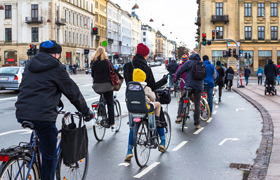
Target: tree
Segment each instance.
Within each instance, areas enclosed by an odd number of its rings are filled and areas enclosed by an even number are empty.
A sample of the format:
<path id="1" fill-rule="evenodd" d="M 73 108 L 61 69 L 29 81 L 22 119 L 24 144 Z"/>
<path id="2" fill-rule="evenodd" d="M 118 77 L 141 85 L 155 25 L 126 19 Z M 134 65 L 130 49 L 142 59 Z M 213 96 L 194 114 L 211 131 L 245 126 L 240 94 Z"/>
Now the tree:
<path id="1" fill-rule="evenodd" d="M 189 49 L 188 49 L 186 44 L 182 41 L 178 44 L 180 45 L 177 47 L 177 52 L 178 58 L 181 58 L 184 54 L 188 54 L 189 53 Z"/>

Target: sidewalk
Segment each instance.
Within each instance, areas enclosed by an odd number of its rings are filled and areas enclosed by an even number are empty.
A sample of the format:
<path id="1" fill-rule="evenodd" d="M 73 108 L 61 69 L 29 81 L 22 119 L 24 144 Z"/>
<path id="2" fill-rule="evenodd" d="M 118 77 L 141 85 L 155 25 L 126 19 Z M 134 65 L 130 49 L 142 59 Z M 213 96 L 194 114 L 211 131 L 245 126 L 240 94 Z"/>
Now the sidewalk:
<path id="1" fill-rule="evenodd" d="M 280 180 L 280 120 L 279 116 L 280 102 L 280 95 L 272 96 L 265 96 L 264 93 L 265 87 L 262 85 L 257 85 L 257 83 L 249 83 L 249 85 L 244 88 L 236 88 L 236 83 L 234 83 L 235 87 L 234 86 L 233 90 L 242 96 L 255 106 L 259 110 L 262 115 L 263 119 L 263 130 L 262 128 L 263 135 L 260 147 L 257 152 L 257 156 L 253 165 L 248 179 L 252 180 L 255 179 L 276 180 Z M 276 86 L 277 92 L 280 93 L 280 86 Z"/>

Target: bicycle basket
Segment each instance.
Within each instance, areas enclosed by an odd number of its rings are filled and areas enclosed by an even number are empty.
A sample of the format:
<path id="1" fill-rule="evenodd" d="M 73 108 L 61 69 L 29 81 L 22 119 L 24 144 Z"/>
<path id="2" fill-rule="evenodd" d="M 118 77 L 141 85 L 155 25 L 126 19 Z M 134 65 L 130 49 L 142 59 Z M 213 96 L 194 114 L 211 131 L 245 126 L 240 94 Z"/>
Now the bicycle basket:
<path id="1" fill-rule="evenodd" d="M 156 94 L 158 99 L 161 104 L 168 104 L 172 101 L 171 100 L 170 90 L 166 89 L 161 89 L 163 90 L 157 90 L 157 93 Z"/>

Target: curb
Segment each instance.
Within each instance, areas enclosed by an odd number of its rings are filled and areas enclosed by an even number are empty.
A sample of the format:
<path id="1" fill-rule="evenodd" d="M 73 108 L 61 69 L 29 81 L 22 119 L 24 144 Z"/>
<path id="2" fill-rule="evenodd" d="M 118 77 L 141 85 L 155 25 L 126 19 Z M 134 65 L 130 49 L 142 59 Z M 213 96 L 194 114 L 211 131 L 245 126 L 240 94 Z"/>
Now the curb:
<path id="1" fill-rule="evenodd" d="M 257 102 L 247 95 L 235 88 L 232 88 L 233 90 L 234 91 L 245 99 L 258 109 L 258 110 L 261 114 L 263 119 L 262 138 L 260 145 L 260 146 L 257 151 L 257 156 L 254 161 L 254 164 L 252 165 L 250 173 L 248 177 L 248 180 L 254 180 L 256 179 L 261 180 L 265 180 L 267 173 L 270 159 L 272 151 L 273 141 L 273 134 L 274 136 L 273 128 L 273 124 L 272 119 L 270 115 L 266 109 L 259 103 Z"/>

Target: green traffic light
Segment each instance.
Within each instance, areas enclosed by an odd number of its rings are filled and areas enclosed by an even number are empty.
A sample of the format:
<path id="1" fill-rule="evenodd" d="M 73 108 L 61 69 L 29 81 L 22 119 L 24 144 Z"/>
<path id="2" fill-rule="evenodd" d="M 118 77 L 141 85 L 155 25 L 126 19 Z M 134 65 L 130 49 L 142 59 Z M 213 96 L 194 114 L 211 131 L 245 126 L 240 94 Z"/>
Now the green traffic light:
<path id="1" fill-rule="evenodd" d="M 206 45 L 206 41 L 203 41 L 202 44 L 205 45 Z"/>

